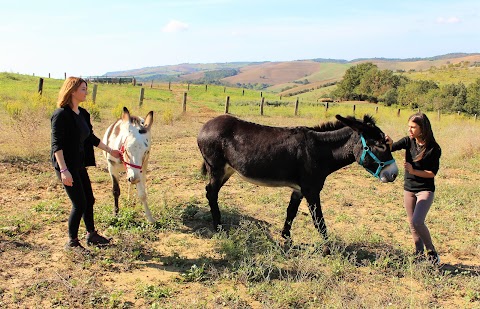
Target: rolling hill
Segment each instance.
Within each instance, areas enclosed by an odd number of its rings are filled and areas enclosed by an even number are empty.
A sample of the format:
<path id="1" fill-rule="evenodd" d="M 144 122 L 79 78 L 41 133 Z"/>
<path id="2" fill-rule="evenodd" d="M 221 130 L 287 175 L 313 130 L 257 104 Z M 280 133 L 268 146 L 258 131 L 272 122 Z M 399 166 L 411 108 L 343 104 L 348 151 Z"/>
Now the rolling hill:
<path id="1" fill-rule="evenodd" d="M 280 62 L 243 62 L 196 64 L 185 64 L 151 67 L 137 69 L 125 71 L 109 72 L 104 76 L 135 76 L 137 80 L 142 81 L 203 82 L 245 87 L 246 86 L 255 87 L 285 94 L 291 92 L 294 87 L 296 92 L 304 88 L 316 88 L 340 81 L 348 67 L 365 62 L 372 62 L 381 69 L 386 69 L 398 72 L 422 72 L 428 70 L 432 67 L 439 67 L 466 62 L 470 64 L 480 64 L 480 53 L 471 54 L 461 53 L 454 53 L 428 58 L 390 59 L 385 58 L 355 59 L 351 61 L 332 59 L 315 59 Z"/>

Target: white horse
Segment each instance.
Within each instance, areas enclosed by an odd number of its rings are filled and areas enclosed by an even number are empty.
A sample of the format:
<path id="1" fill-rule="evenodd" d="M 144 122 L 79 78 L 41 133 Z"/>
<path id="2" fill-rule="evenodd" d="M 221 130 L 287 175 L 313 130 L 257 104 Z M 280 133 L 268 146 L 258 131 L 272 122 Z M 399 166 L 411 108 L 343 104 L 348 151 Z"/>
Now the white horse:
<path id="1" fill-rule="evenodd" d="M 149 112 L 145 119 L 137 116 L 131 116 L 127 108 L 123 107 L 122 117 L 108 127 L 103 138 L 103 143 L 114 149 L 118 149 L 122 155 L 120 159 L 115 158 L 106 152 L 103 152 L 108 164 L 108 168 L 113 184 L 113 194 L 115 202 L 114 215 L 118 215 L 119 208 L 118 201 L 120 193 L 119 180 L 119 173 L 125 169 L 127 179 L 130 183 L 129 192 L 133 185 L 136 185 L 139 198 L 144 207 L 146 217 L 150 223 L 154 223 L 154 221 L 147 203 L 146 184 L 146 176 L 149 154 L 151 146 L 151 128 L 153 121 L 153 111 Z"/>

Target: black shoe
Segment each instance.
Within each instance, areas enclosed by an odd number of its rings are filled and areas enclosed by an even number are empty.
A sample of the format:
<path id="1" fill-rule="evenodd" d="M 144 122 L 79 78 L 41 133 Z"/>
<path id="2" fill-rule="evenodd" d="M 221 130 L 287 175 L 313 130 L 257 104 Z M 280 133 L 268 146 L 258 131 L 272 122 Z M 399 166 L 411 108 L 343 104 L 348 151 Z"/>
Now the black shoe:
<path id="1" fill-rule="evenodd" d="M 440 258 L 437 252 L 435 251 L 427 251 L 427 260 L 434 265 L 437 266 L 440 264 Z"/>
<path id="2" fill-rule="evenodd" d="M 107 245 L 110 243 L 110 239 L 108 239 L 100 235 L 95 231 L 87 233 L 86 241 L 87 239 L 87 244 L 90 245 L 102 246 Z"/>
<path id="3" fill-rule="evenodd" d="M 425 256 L 423 251 L 416 251 L 414 254 L 413 262 L 416 263 L 420 263 L 426 261 L 426 256 Z"/>
<path id="4" fill-rule="evenodd" d="M 74 239 L 70 239 L 65 246 L 65 250 L 68 251 L 74 251 L 83 254 L 88 254 L 89 252 L 87 249 L 82 246 L 77 237 Z"/>

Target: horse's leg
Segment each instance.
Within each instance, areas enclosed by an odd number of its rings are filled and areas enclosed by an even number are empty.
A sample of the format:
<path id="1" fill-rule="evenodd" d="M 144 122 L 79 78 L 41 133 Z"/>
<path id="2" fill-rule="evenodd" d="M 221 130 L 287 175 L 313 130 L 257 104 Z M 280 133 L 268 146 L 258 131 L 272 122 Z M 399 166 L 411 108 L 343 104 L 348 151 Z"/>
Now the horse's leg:
<path id="1" fill-rule="evenodd" d="M 226 172 L 224 168 L 213 169 L 207 165 L 207 170 L 210 176 L 210 180 L 206 187 L 206 196 L 209 202 L 210 209 L 212 217 L 213 225 L 214 230 L 219 231 L 221 230 L 221 216 L 218 204 L 218 195 L 219 191 L 223 185 L 230 177 L 233 173 L 233 171 Z"/>
<path id="2" fill-rule="evenodd" d="M 281 234 L 283 238 L 288 239 L 291 237 L 290 231 L 292 226 L 293 221 L 297 214 L 299 206 L 303 197 L 303 196 L 300 191 L 293 191 L 291 195 L 291 197 L 287 210 L 287 214 L 284 226 Z"/>
<path id="3" fill-rule="evenodd" d="M 137 188 L 138 199 L 139 198 L 141 202 L 144 207 L 145 214 L 147 218 L 147 220 L 151 223 L 155 223 L 155 221 L 152 216 L 152 215 L 148 206 L 147 200 L 146 185 L 145 179 L 143 176 L 141 180 L 136 186 Z"/>

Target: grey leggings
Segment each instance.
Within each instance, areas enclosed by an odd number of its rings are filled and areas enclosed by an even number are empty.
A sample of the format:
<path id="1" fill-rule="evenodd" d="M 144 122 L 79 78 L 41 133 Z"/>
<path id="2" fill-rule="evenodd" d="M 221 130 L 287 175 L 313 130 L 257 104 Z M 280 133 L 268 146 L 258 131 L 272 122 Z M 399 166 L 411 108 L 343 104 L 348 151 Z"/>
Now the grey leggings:
<path id="1" fill-rule="evenodd" d="M 428 191 L 422 191 L 417 193 L 406 191 L 404 191 L 404 204 L 406 211 L 417 253 L 420 253 L 424 251 L 424 247 L 428 250 L 435 251 L 435 248 L 432 242 L 429 230 L 425 224 L 425 218 L 433 202 L 434 196 L 434 192 Z"/>

